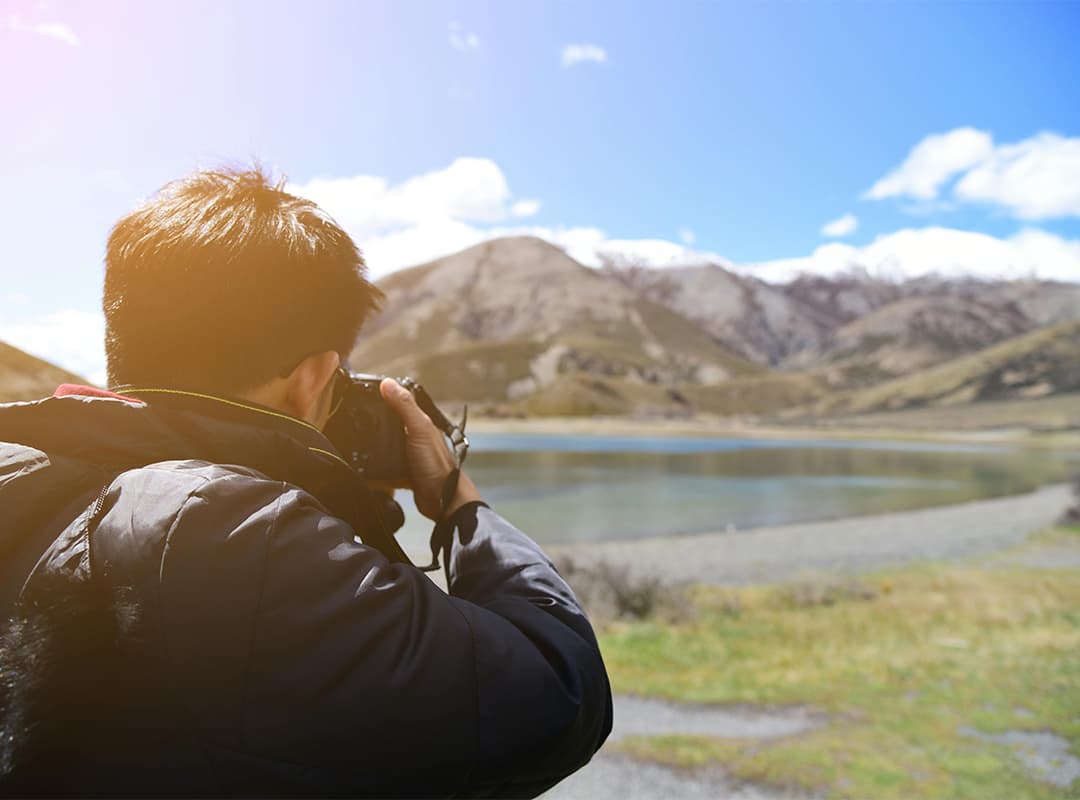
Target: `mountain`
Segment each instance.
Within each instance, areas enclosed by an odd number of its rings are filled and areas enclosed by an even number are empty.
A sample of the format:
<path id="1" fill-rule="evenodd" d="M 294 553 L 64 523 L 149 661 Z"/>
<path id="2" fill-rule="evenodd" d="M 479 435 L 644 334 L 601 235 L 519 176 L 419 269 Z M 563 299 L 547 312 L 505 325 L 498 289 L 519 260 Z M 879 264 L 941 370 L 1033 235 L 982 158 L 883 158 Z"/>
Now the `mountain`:
<path id="1" fill-rule="evenodd" d="M 936 406 L 950 406 L 976 402 L 1035 398 L 1080 391 L 1080 320 L 1072 320 L 1036 330 L 942 364 L 857 391 L 829 395 L 812 407 L 815 414 L 839 414 Z"/>
<path id="2" fill-rule="evenodd" d="M 788 297 L 816 313 L 821 322 L 834 329 L 904 297 L 904 289 L 900 286 L 872 277 L 863 270 L 853 270 L 848 273 L 829 277 L 821 276 L 801 275 L 778 289 Z"/>
<path id="3" fill-rule="evenodd" d="M 888 303 L 853 319 L 785 362 L 785 369 L 800 369 L 819 372 L 829 387 L 846 388 L 870 385 L 932 366 L 1028 332 L 1037 326 L 1015 304 L 947 295 L 936 296 L 910 296 Z"/>
<path id="4" fill-rule="evenodd" d="M 0 342 L 0 402 L 31 400 L 51 395 L 59 384 L 66 383 L 87 384 L 85 380 L 67 371 L 5 343 Z"/>
<path id="5" fill-rule="evenodd" d="M 1080 283 L 1044 282 L 1030 280 L 998 284 L 987 291 L 987 295 L 1004 303 L 1014 304 L 1025 316 L 1038 326 L 1051 325 L 1071 320 L 1080 319 Z"/>
<path id="6" fill-rule="evenodd" d="M 754 362 L 787 373 L 806 373 L 833 390 L 866 386 L 944 362 L 1055 322 L 1080 317 L 1080 285 L 1041 282 L 1000 282 L 927 276 L 895 284 L 856 270 L 832 277 L 802 276 L 784 285 L 774 286 L 714 264 L 658 270 L 638 266 L 606 269 L 608 275 L 699 325 L 718 342 Z"/>
<path id="7" fill-rule="evenodd" d="M 762 365 L 775 366 L 792 354 L 819 342 L 837 323 L 831 315 L 755 278 L 741 275 L 713 264 L 659 270 L 636 267 L 607 269 L 606 274 L 651 300 L 670 309 L 698 325 L 717 341 L 748 359 Z"/>
<path id="8" fill-rule="evenodd" d="M 610 415 L 770 414 L 791 408 L 833 413 L 1051 394 L 1075 390 L 1069 359 L 1074 357 L 1070 321 L 1080 319 L 1080 285 L 1033 281 L 1015 282 L 923 277 L 897 284 L 858 271 L 831 277 L 802 277 L 778 286 L 739 273 L 720 261 L 660 269 L 609 260 L 597 268 L 585 267 L 556 246 L 532 236 L 495 239 L 452 255 L 386 277 L 379 282 L 387 297 L 383 310 L 363 330 L 350 361 L 356 370 L 417 377 L 442 404 L 470 403 L 483 414 Z"/>
<path id="9" fill-rule="evenodd" d="M 486 404 L 489 412 L 556 414 L 605 413 L 689 413 L 692 402 L 685 393 L 692 392 L 706 405 L 724 404 L 732 380 L 764 377 L 768 371 L 720 343 L 693 321 L 607 274 L 583 266 L 549 243 L 533 236 L 496 239 L 447 257 L 393 274 L 378 283 L 387 295 L 383 310 L 363 331 L 350 358 L 354 369 L 417 377 L 440 402 Z"/>
<path id="10" fill-rule="evenodd" d="M 936 276 L 925 276 L 898 284 L 890 284 L 861 275 L 834 278 L 800 279 L 784 288 L 807 301 L 806 287 L 815 286 L 819 308 L 849 319 L 818 342 L 786 359 L 781 366 L 787 370 L 804 370 L 820 376 L 831 389 L 863 388 L 976 352 L 1040 328 L 1080 318 L 1080 285 L 1037 281 L 993 281 L 978 279 L 947 279 Z"/>

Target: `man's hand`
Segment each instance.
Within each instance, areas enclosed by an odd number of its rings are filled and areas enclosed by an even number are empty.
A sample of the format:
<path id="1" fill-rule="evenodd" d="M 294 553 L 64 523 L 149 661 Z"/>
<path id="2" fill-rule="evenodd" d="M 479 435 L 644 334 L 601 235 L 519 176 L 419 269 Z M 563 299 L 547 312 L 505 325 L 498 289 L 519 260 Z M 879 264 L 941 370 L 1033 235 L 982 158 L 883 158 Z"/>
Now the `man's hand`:
<path id="1" fill-rule="evenodd" d="M 424 411 L 419 408 L 412 393 L 389 377 L 380 383 L 380 392 L 384 400 L 398 415 L 406 429 L 406 455 L 410 473 L 413 493 L 417 508 L 427 518 L 437 521 L 445 514 L 440 507 L 442 491 L 447 478 L 457 465 L 444 437 Z M 446 517 L 465 503 L 481 499 L 478 490 L 463 471 L 460 476 L 456 492 L 445 512 Z"/>

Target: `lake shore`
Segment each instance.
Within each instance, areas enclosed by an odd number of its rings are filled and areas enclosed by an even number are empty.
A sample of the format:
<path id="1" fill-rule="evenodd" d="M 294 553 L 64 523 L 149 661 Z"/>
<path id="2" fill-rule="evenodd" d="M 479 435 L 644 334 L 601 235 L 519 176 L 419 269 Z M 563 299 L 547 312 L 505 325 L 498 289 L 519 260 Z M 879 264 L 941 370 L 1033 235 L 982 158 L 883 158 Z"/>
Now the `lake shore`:
<path id="1" fill-rule="evenodd" d="M 1003 444 L 1021 447 L 1080 449 L 1080 395 L 1064 395 L 1036 400 L 952 406 L 819 419 L 815 420 L 744 417 L 712 417 L 703 415 L 682 419 L 611 417 L 552 417 L 518 418 L 474 417 L 469 420 L 469 431 L 486 433 L 630 436 L 724 437 L 766 439 L 897 440 Z"/>
<path id="2" fill-rule="evenodd" d="M 1053 524 L 1071 502 L 1071 486 L 1057 483 L 1027 494 L 917 510 L 724 532 L 554 546 L 547 549 L 554 558 L 568 558 L 581 567 L 606 562 L 627 568 L 632 575 L 659 578 L 666 582 L 733 586 L 776 583 L 817 575 L 851 575 L 919 562 L 960 560 L 1018 545 L 1034 532 Z"/>
<path id="3" fill-rule="evenodd" d="M 783 424 L 726 418 L 657 419 L 652 420 L 612 417 L 555 417 L 551 418 L 470 418 L 468 429 L 470 433 L 545 435 L 645 437 L 704 437 L 760 439 L 829 439 L 858 441 L 875 440 L 997 444 L 1021 447 L 1064 449 L 1080 449 L 1080 431 L 1070 430 L 1041 431 L 1023 427 L 934 429 L 910 428 L 885 425 L 855 425 L 837 421 L 819 425 Z"/>

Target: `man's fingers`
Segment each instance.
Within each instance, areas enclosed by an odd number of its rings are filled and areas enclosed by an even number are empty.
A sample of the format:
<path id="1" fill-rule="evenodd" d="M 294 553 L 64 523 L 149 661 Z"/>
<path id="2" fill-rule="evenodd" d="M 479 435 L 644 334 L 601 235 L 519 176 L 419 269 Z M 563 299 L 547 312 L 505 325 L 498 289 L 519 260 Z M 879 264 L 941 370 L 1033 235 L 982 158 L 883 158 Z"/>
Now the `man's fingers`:
<path id="1" fill-rule="evenodd" d="M 384 400 L 398 415 L 405 427 L 412 432 L 419 432 L 424 424 L 433 426 L 429 418 L 418 406 L 412 393 L 392 378 L 384 378 L 380 384 L 380 393 Z"/>
<path id="2" fill-rule="evenodd" d="M 417 403 L 413 393 L 388 377 L 380 382 L 380 393 L 387 405 L 391 407 L 405 426 L 407 435 L 406 456 L 408 460 L 411 486 L 418 510 L 430 519 L 437 519 L 443 511 L 441 497 L 448 477 L 455 467 L 455 461 L 443 435 Z"/>

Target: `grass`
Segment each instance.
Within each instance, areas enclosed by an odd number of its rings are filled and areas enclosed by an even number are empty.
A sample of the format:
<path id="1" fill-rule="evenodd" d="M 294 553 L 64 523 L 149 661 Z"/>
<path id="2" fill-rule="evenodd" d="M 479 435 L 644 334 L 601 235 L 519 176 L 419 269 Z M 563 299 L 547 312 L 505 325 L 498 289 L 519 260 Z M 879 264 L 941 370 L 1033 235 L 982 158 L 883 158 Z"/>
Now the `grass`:
<path id="1" fill-rule="evenodd" d="M 1060 798 L 1061 790 L 1033 779 L 1021 769 L 1007 748 L 975 740 L 961 733 L 965 725 L 991 733 L 1016 729 L 1053 731 L 1069 740 L 1073 754 L 1080 753 L 1080 570 L 1038 570 L 1013 566 L 969 567 L 933 566 L 865 579 L 859 591 L 805 592 L 783 587 L 739 590 L 698 589 L 695 598 L 699 613 L 692 622 L 675 626 L 657 622 L 619 623 L 603 633 L 602 646 L 616 691 L 694 702 L 813 706 L 829 714 L 831 722 L 819 730 L 788 739 L 768 741 L 682 736 L 634 737 L 618 745 L 636 756 L 685 767 L 717 762 L 741 779 L 822 791 L 835 798 Z M 1080 541 L 1080 529 L 1058 529 L 1043 536 L 1043 541 Z"/>
<path id="2" fill-rule="evenodd" d="M 1041 398 L 985 402 L 956 406 L 937 406 L 824 418 L 801 417 L 793 412 L 775 422 L 788 425 L 796 424 L 815 425 L 826 429 L 855 430 L 859 429 L 900 432 L 925 432 L 939 435 L 943 432 L 1012 431 L 1027 431 L 1036 433 L 1026 437 L 1037 441 L 1052 441 L 1056 438 L 1067 438 L 1071 429 L 1073 438 L 1080 429 L 1080 394 L 1073 393 Z"/>
<path id="3" fill-rule="evenodd" d="M 772 373 L 767 375 L 734 378 L 712 386 L 700 386 L 688 385 L 681 388 L 699 412 L 721 416 L 745 415 L 756 416 L 770 414 L 817 399 L 826 391 L 820 380 L 812 376 L 796 373 Z"/>
<path id="4" fill-rule="evenodd" d="M 1060 525 L 1038 532 L 1030 538 L 1029 542 L 1035 545 L 1048 545 L 1052 546 L 1067 545 L 1080 545 L 1080 525 L 1068 524 L 1070 525 Z M 1080 482 L 1078 482 L 1075 491 L 1077 498 L 1075 506 L 1080 508 Z"/>

